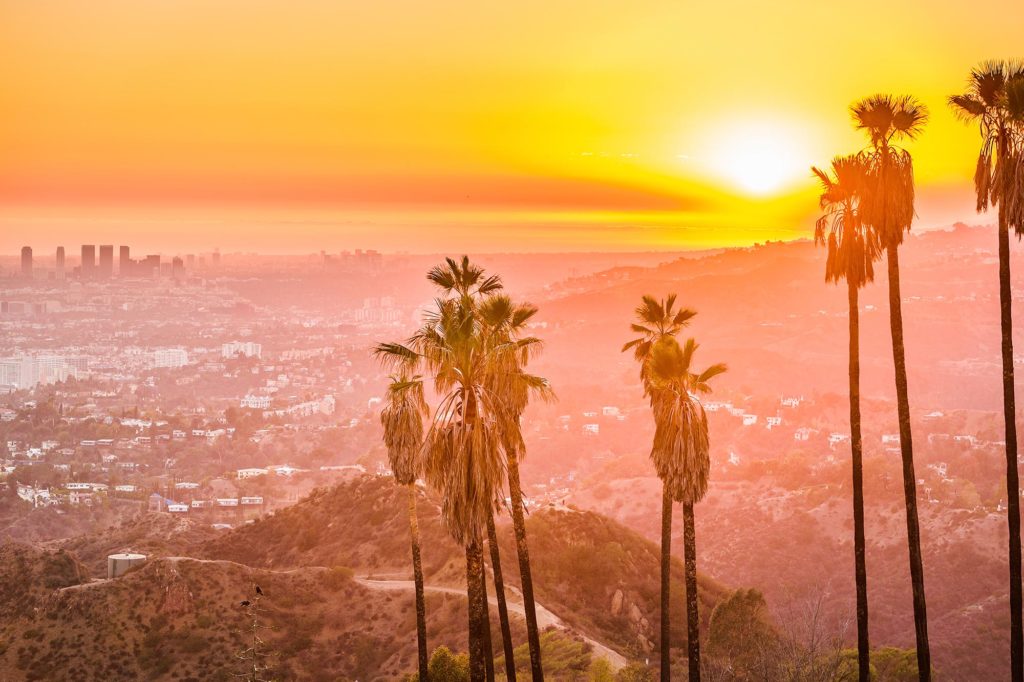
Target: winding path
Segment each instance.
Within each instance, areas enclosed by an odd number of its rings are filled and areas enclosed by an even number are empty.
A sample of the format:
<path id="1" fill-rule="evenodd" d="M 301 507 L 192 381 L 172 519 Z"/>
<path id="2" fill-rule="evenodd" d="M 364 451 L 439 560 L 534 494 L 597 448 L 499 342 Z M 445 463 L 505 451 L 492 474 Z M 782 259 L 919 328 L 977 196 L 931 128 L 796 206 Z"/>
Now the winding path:
<path id="1" fill-rule="evenodd" d="M 611 665 L 616 671 L 626 666 L 628 662 L 625 657 L 598 641 L 574 630 L 556 615 L 542 605 L 538 603 L 536 609 L 538 628 L 543 629 L 552 626 L 577 635 L 591 645 L 596 656 L 606 658 Z M 411 591 L 415 589 L 415 583 L 410 580 L 383 580 L 373 579 L 364 576 L 355 578 L 358 583 L 370 589 Z M 465 590 L 456 588 L 425 585 L 423 589 L 427 592 L 456 595 L 465 598 L 466 594 Z M 523 605 L 514 601 L 506 601 L 509 611 L 525 618 L 525 611 Z M 488 594 L 490 603 L 496 607 L 497 603 L 496 597 Z"/>

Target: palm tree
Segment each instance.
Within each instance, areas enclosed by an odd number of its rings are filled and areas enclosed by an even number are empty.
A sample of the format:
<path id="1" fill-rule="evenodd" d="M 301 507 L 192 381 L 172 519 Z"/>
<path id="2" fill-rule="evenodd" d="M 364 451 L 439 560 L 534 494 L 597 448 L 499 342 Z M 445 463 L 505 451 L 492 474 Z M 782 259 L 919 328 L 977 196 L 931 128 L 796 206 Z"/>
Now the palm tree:
<path id="1" fill-rule="evenodd" d="M 869 177 L 861 196 L 860 209 L 862 222 L 874 231 L 886 251 L 889 288 L 890 327 L 892 340 L 905 500 L 907 517 L 909 560 L 913 594 L 917 656 L 920 680 L 929 680 L 931 675 L 923 565 L 921 553 L 912 439 L 903 331 L 898 250 L 914 218 L 914 183 L 912 158 L 909 152 L 896 144 L 902 140 L 915 138 L 921 131 L 928 117 L 926 108 L 911 96 L 872 95 L 854 104 L 851 109 L 855 126 L 869 136 L 869 145 L 863 156 L 869 167 Z"/>
<path id="2" fill-rule="evenodd" d="M 677 294 L 671 294 L 660 301 L 648 295 L 643 296 L 641 304 L 635 311 L 638 322 L 631 323 L 631 330 L 641 336 L 626 343 L 622 348 L 623 352 L 632 349 L 640 367 L 640 374 L 645 394 L 651 398 L 653 408 L 655 401 L 655 378 L 651 370 L 655 350 L 661 343 L 676 342 L 675 337 L 697 313 L 688 309 L 674 310 Z M 675 497 L 659 463 L 664 464 L 663 460 L 655 459 L 655 451 L 651 451 L 659 476 L 663 481 L 661 559 L 660 667 L 662 681 L 671 680 L 670 639 L 670 589 L 672 502 Z M 691 680 L 699 678 L 699 628 L 696 624 L 696 590 L 695 535 L 686 536 L 692 529 L 692 502 L 689 507 L 689 526 L 684 527 L 684 544 L 691 560 L 687 559 L 687 590 L 688 622 L 691 626 L 688 632 Z M 692 562 L 694 584 L 689 581 L 689 569 Z M 708 378 L 724 370 L 724 366 L 719 366 Z M 689 616 L 692 596 L 692 620 Z"/>
<path id="3" fill-rule="evenodd" d="M 492 501 L 501 485 L 503 470 L 499 453 L 498 424 L 505 412 L 484 385 L 490 354 L 482 339 L 475 311 L 461 299 L 437 300 L 437 309 L 427 315 L 424 324 L 406 344 L 379 344 L 374 352 L 386 363 L 410 371 L 418 367 L 426 368 L 434 378 L 434 389 L 442 397 L 425 440 L 425 472 L 428 483 L 441 493 L 442 517 L 451 535 L 466 551 L 470 669 L 473 682 L 486 679 L 485 651 L 486 603 L 483 588 L 482 534 Z"/>
<path id="4" fill-rule="evenodd" d="M 381 421 L 391 469 L 397 483 L 406 487 L 408 492 L 408 508 L 414 573 L 418 650 L 419 679 L 428 681 L 428 663 L 423 574 L 420 556 L 419 533 L 416 506 L 416 481 L 423 469 L 421 454 L 424 431 L 423 419 L 429 416 L 429 409 L 424 398 L 421 377 L 404 374 L 393 374 L 388 388 L 386 402 L 381 414 Z"/>
<path id="5" fill-rule="evenodd" d="M 1019 238 L 1024 230 L 1024 170 L 1022 166 L 1024 138 L 1024 64 L 990 61 L 981 64 L 970 73 L 966 92 L 949 98 L 950 107 L 966 122 L 978 122 L 982 142 L 975 173 L 975 184 L 978 212 L 986 211 L 990 206 L 998 206 L 999 279 L 1001 322 L 1001 341 L 1008 515 L 1011 630 L 1011 669 L 1014 682 L 1024 682 L 1024 626 L 1022 598 L 1021 535 L 1015 406 L 1009 250 L 1009 232 L 1011 225 Z"/>
<path id="6" fill-rule="evenodd" d="M 525 335 L 525 328 L 539 310 L 529 303 L 514 304 L 509 297 L 494 292 L 480 303 L 479 312 L 484 321 L 492 344 L 504 350 L 498 356 L 500 363 L 490 375 L 492 391 L 503 398 L 508 417 L 503 423 L 506 427 L 501 436 L 509 488 L 509 497 L 518 558 L 531 664 L 532 679 L 538 682 L 543 680 L 540 641 L 525 522 L 525 508 L 519 471 L 519 461 L 527 453 L 520 428 L 521 418 L 531 396 L 537 396 L 544 400 L 552 400 L 554 395 L 545 379 L 527 373 L 525 369 L 530 359 L 540 351 L 542 344 L 538 338 Z M 506 653 L 506 666 L 510 659 Z"/>
<path id="7" fill-rule="evenodd" d="M 689 309 L 674 310 L 677 295 L 673 293 L 660 301 L 649 295 L 642 296 L 642 303 L 635 310 L 637 321 L 631 324 L 631 331 L 641 335 L 623 345 L 622 352 L 632 349 L 636 360 L 640 365 L 640 374 L 645 396 L 650 396 L 651 382 L 649 363 L 654 345 L 661 339 L 675 337 L 697 313 Z M 660 664 L 662 682 L 670 679 L 670 581 L 672 499 L 667 487 L 663 487 L 662 516 L 661 561 Z"/>
<path id="8" fill-rule="evenodd" d="M 870 679 L 870 652 L 868 630 L 868 612 L 861 420 L 860 407 L 859 321 L 858 291 L 874 278 L 873 262 L 880 256 L 881 248 L 875 235 L 861 223 L 859 209 L 861 193 L 867 180 L 867 167 L 861 155 L 834 158 L 830 172 L 812 168 L 821 183 L 820 207 L 823 213 L 816 223 L 815 242 L 827 246 L 825 280 L 829 282 L 847 281 L 849 316 L 849 392 L 852 460 L 853 502 L 859 681 L 866 682 Z"/>
<path id="9" fill-rule="evenodd" d="M 668 335 L 652 344 L 648 365 L 651 403 L 655 421 L 655 434 L 650 456 L 663 483 L 662 545 L 662 585 L 663 639 L 667 634 L 668 576 L 670 568 L 670 552 L 672 501 L 682 502 L 684 517 L 684 548 L 687 619 L 688 672 L 690 682 L 700 682 L 700 658 L 695 529 L 693 505 L 703 499 L 707 490 L 710 466 L 708 422 L 703 407 L 694 394 L 710 392 L 710 379 L 726 371 L 726 366 L 718 363 L 699 373 L 691 372 L 692 360 L 698 345 L 690 338 L 682 348 L 675 337 Z M 666 651 L 670 648 L 666 639 L 662 640 L 662 680 L 670 679 Z"/>
<path id="10" fill-rule="evenodd" d="M 450 259 L 431 270 L 427 277 L 444 293 L 435 303 L 435 309 L 425 315 L 422 327 L 405 343 L 381 343 L 375 349 L 375 354 L 387 365 L 409 372 L 422 368 L 433 377 L 435 392 L 442 397 L 424 442 L 425 475 L 428 483 L 442 494 L 442 517 L 451 535 L 466 550 L 470 671 L 473 681 L 486 679 L 486 658 L 487 607 L 484 586 L 483 537 L 505 474 L 504 442 L 513 434 L 519 434 L 518 414 L 508 405 L 517 401 L 509 393 L 521 386 L 526 393 L 546 388 L 546 381 L 520 371 L 535 339 L 513 339 L 497 331 L 482 313 L 501 289 L 500 277 L 488 275 L 465 257 L 460 261 Z"/>

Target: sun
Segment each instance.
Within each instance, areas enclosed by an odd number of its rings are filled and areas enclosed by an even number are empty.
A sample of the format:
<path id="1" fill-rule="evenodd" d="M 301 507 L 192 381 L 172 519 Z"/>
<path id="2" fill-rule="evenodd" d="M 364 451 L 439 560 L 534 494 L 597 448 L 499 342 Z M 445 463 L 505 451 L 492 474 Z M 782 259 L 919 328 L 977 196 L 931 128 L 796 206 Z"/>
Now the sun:
<path id="1" fill-rule="evenodd" d="M 707 139 L 701 158 L 709 171 L 720 180 L 746 194 L 757 196 L 767 196 L 776 194 L 809 176 L 810 155 L 807 151 L 806 137 L 786 123 L 765 122 L 741 122 L 726 126 Z"/>

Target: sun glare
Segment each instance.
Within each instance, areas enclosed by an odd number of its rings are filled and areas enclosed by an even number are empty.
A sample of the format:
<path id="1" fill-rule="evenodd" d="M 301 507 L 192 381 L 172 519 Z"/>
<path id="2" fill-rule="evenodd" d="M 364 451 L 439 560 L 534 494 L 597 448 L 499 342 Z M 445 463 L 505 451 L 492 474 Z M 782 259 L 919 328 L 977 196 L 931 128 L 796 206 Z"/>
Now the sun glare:
<path id="1" fill-rule="evenodd" d="M 761 196 L 774 194 L 790 186 L 807 175 L 810 163 L 805 141 L 798 132 L 783 124 L 765 123 L 746 123 L 726 127 L 718 134 L 711 136 L 701 156 L 705 159 L 709 170 L 733 187 L 747 194 Z"/>

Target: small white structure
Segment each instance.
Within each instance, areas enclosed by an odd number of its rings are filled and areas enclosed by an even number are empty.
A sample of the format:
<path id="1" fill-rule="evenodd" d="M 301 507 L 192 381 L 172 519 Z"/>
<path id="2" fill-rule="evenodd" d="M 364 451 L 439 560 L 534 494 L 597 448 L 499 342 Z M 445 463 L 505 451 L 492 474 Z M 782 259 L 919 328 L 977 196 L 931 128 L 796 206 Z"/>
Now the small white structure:
<path id="1" fill-rule="evenodd" d="M 120 553 L 116 554 L 108 555 L 107 570 L 107 578 L 110 579 L 116 578 L 122 575 L 130 569 L 135 566 L 141 565 L 146 562 L 147 556 L 142 554 L 128 553 Z"/>
<path id="2" fill-rule="evenodd" d="M 268 473 L 268 469 L 264 468 L 245 468 L 241 469 L 238 469 L 236 473 L 237 479 L 240 480 L 262 476 L 266 476 Z"/>

